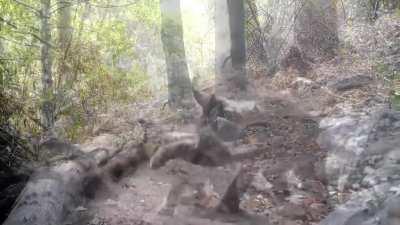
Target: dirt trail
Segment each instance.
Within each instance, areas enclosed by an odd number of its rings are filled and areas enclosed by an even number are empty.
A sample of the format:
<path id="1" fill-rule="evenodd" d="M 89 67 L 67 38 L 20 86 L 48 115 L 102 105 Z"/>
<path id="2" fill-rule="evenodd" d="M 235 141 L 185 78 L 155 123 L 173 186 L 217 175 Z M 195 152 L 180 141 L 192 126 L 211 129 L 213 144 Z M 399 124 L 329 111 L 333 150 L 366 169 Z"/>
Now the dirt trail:
<path id="1" fill-rule="evenodd" d="M 117 183 L 109 183 L 100 194 L 101 197 L 89 202 L 88 206 L 89 212 L 93 218 L 89 217 L 91 221 L 80 221 L 80 224 L 142 224 L 142 221 L 151 221 L 152 219 L 157 213 L 163 203 L 165 196 L 167 196 L 171 186 L 170 184 L 173 178 L 154 170 L 151 170 L 146 164 L 142 164 L 135 173 L 130 176 L 125 177 Z M 83 211 L 81 216 L 85 217 L 88 212 Z"/>
<path id="2" fill-rule="evenodd" d="M 213 216 L 209 215 L 200 217 L 185 214 L 184 218 L 179 219 L 179 212 L 172 217 L 166 217 L 159 214 L 173 185 L 176 180 L 176 176 L 166 173 L 163 168 L 156 170 L 150 169 L 146 161 L 133 172 L 117 182 L 107 182 L 97 193 L 95 199 L 89 199 L 86 205 L 77 208 L 69 220 L 72 224 L 93 225 L 166 224 L 274 224 L 282 225 L 297 224 L 314 224 L 321 220 L 330 210 L 330 205 L 322 168 L 325 152 L 315 143 L 319 133 L 318 126 L 318 118 L 314 117 L 303 111 L 303 105 L 284 94 L 280 95 L 275 93 L 265 97 L 261 97 L 256 103 L 257 111 L 246 116 L 246 122 L 241 124 L 244 134 L 240 139 L 230 143 L 226 143 L 232 151 L 245 150 L 256 147 L 255 153 L 240 160 L 242 171 L 238 179 L 240 205 L 243 215 L 235 214 Z M 172 130 L 178 131 L 184 129 L 178 127 Z"/>

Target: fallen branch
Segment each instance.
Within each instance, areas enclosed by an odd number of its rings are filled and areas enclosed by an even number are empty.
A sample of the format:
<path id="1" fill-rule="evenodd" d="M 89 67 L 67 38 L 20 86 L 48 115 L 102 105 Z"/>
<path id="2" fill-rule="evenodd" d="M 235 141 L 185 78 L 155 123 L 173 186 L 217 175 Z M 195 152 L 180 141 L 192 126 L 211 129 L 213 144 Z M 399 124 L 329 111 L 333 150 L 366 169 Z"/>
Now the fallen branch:
<path id="1" fill-rule="evenodd" d="M 124 175 L 126 171 L 132 171 L 144 158 L 144 154 L 141 154 L 141 149 L 131 146 L 114 154 L 105 153 L 107 149 L 98 149 L 88 154 L 83 153 L 76 158 L 47 168 L 43 168 L 37 171 L 30 179 L 14 205 L 14 207 L 3 225 L 57 225 L 62 224 L 66 217 L 75 210 L 77 206 L 81 205 L 86 198 L 93 198 L 104 182 L 110 180 L 116 182 Z"/>

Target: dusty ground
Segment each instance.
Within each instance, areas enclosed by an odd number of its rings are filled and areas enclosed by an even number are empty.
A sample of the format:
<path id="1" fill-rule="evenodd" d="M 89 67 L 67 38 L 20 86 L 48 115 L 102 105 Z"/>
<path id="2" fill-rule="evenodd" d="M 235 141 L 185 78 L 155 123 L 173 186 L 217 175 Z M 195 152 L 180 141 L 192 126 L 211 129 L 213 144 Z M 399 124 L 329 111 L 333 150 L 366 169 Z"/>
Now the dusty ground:
<path id="1" fill-rule="evenodd" d="M 260 224 L 278 224 L 282 225 L 293 224 L 314 224 L 321 220 L 331 209 L 331 203 L 324 178 L 322 166 L 326 152 L 317 145 L 316 140 L 319 133 L 318 123 L 319 117 L 304 111 L 304 105 L 286 92 L 279 93 L 264 96 L 257 103 L 259 112 L 249 116 L 246 124 L 244 137 L 229 146 L 236 148 L 250 145 L 258 146 L 257 153 L 251 157 L 240 161 L 243 171 L 240 177 L 240 206 L 245 213 L 252 215 L 260 215 L 265 220 Z M 151 170 L 146 161 L 134 172 L 126 176 L 118 182 L 108 182 L 97 194 L 96 198 L 88 201 L 88 204 L 77 208 L 74 217 L 80 224 L 101 225 L 148 224 L 162 224 L 168 220 L 158 214 L 170 190 L 174 177 L 160 170 Z M 179 131 L 179 127 L 171 128 Z M 237 222 L 235 224 L 246 224 Z"/>

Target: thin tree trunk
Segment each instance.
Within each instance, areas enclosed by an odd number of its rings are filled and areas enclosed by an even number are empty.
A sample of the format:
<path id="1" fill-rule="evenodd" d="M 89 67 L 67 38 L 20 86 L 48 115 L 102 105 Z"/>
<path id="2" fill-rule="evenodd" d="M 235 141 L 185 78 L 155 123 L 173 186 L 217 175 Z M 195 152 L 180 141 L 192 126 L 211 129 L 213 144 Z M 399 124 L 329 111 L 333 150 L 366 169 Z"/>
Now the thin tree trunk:
<path id="1" fill-rule="evenodd" d="M 5 72 L 3 66 L 1 66 L 0 69 L 0 92 L 4 90 L 4 74 Z M 1 38 L 0 40 L 0 57 L 3 57 L 4 53 L 3 44 Z"/>
<path id="2" fill-rule="evenodd" d="M 230 57 L 231 59 L 231 54 L 230 50 L 231 46 L 231 42 L 229 22 L 229 14 L 227 0 L 215 0 L 215 38 L 216 70 L 216 90 L 220 91 L 224 89 L 225 78 L 231 74 L 232 67 Z"/>
<path id="3" fill-rule="evenodd" d="M 247 87 L 246 66 L 246 51 L 245 28 L 245 13 L 243 0 L 221 0 L 216 2 L 216 12 L 215 16 L 216 24 L 216 71 L 216 90 L 218 94 L 236 98 L 240 96 L 239 92 L 245 92 Z"/>
<path id="4" fill-rule="evenodd" d="M 241 72 L 243 76 L 245 76 L 246 54 L 245 31 L 245 15 L 244 4 L 243 0 L 228 0 L 229 18 L 229 24 L 231 31 L 230 33 L 231 37 L 231 47 L 232 67 L 236 70 Z"/>
<path id="5" fill-rule="evenodd" d="M 180 0 L 161 0 L 160 2 L 162 26 L 161 27 L 161 36 L 166 62 L 168 79 L 169 101 L 170 106 L 175 109 L 182 108 L 187 108 L 193 106 L 193 98 L 191 82 L 189 76 L 189 72 L 187 64 L 183 36 L 183 31 L 181 13 Z"/>
<path id="6" fill-rule="evenodd" d="M 59 55 L 59 61 L 58 70 L 60 78 L 59 79 L 58 88 L 62 87 L 67 89 L 71 88 L 73 80 L 72 79 L 72 72 L 70 67 L 68 64 L 69 54 L 72 38 L 71 12 L 71 4 L 70 0 L 58 0 L 57 5 L 59 11 L 58 20 L 58 38 L 60 54 Z"/>
<path id="7" fill-rule="evenodd" d="M 50 19 L 50 14 L 51 0 L 41 0 L 41 37 L 43 41 L 42 43 L 41 50 L 42 77 L 42 123 L 48 131 L 50 129 L 54 126 L 54 99 L 53 90 L 52 67 L 52 58 L 50 46 L 49 44 L 51 40 L 51 33 L 49 21 Z"/>

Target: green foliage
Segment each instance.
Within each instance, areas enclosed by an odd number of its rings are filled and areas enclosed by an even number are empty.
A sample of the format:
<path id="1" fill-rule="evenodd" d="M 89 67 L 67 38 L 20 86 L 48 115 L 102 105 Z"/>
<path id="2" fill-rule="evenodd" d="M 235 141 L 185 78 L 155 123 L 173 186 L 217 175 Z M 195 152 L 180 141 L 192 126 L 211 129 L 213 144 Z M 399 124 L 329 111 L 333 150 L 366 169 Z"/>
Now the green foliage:
<path id="1" fill-rule="evenodd" d="M 400 111 L 400 73 L 398 72 L 394 72 L 393 77 L 391 88 L 391 101 L 392 105 L 396 110 Z"/>
<path id="2" fill-rule="evenodd" d="M 377 63 L 374 69 L 387 87 L 389 87 L 390 91 L 390 96 L 389 96 L 391 104 L 393 108 L 400 111 L 400 72 L 392 68 L 393 67 L 386 63 Z"/>
<path id="3" fill-rule="evenodd" d="M 152 27 L 159 26 L 159 0 L 140 0 L 132 2 L 95 0 L 88 2 L 74 2 L 71 8 L 73 35 L 67 52 L 60 52 L 57 36 L 58 29 L 56 1 L 52 2 L 51 28 L 52 35 L 51 50 L 54 57 L 53 72 L 54 89 L 56 106 L 56 119 L 66 118 L 70 121 L 65 129 L 66 137 L 73 140 L 81 139 L 88 131 L 87 127 L 96 120 L 96 116 L 107 111 L 112 105 L 129 103 L 141 100 L 150 96 L 151 92 L 148 82 L 148 75 L 140 66 L 135 50 L 136 38 L 131 31 L 137 23 Z M 18 129 L 34 133 L 41 132 L 39 113 L 41 104 L 45 99 L 41 93 L 42 89 L 41 80 L 40 48 L 42 44 L 40 37 L 40 1 L 32 0 L 26 0 L 21 3 L 11 0 L 0 1 L 0 91 L 8 96 L 13 96 L 13 104 L 7 99 L 1 97 L 2 109 L 0 113 L 3 119 L 16 125 Z M 71 70 L 73 80 L 71 85 L 66 85 L 63 80 L 64 74 L 60 74 L 59 66 L 62 59 Z"/>
<path id="4" fill-rule="evenodd" d="M 395 14 L 397 17 L 400 17 L 400 6 L 399 6 L 399 8 L 398 8 L 395 10 Z M 399 4 L 400 5 L 400 4 Z"/>

